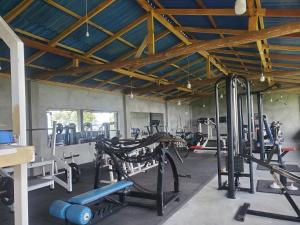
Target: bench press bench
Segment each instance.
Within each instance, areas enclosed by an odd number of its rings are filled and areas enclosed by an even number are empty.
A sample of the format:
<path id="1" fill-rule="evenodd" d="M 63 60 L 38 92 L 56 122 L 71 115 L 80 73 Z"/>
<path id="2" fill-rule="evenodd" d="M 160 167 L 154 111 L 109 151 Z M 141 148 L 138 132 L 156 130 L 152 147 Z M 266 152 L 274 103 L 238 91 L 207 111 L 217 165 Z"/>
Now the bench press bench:
<path id="1" fill-rule="evenodd" d="M 129 188 L 133 186 L 133 182 L 124 180 L 112 184 L 103 187 L 89 191 L 85 193 L 75 196 L 71 198 L 66 201 L 57 200 L 52 203 L 49 209 L 49 213 L 54 217 L 65 220 L 66 224 L 71 224 L 84 225 L 97 218 L 101 219 L 111 214 L 116 210 L 126 205 L 124 191 Z M 116 193 L 120 194 L 119 195 L 119 201 L 111 199 L 109 196 Z M 100 205 L 105 205 L 106 202 L 106 207 Z M 93 205 L 94 202 L 98 203 Z M 97 204 L 102 203 L 104 204 Z"/>

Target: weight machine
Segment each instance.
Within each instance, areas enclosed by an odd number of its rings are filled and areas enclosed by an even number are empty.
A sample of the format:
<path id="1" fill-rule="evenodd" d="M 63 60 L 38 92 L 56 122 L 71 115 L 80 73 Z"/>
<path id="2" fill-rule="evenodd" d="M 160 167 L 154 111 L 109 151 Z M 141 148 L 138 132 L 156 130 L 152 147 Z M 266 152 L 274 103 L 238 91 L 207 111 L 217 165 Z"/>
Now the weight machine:
<path id="1" fill-rule="evenodd" d="M 235 198 L 236 192 L 237 190 L 251 192 L 249 193 L 254 193 L 253 166 L 252 161 L 245 160 L 242 156 L 245 152 L 252 154 L 252 113 L 250 93 L 250 86 L 248 81 L 244 77 L 232 74 L 218 80 L 215 85 L 216 116 L 217 149 L 218 169 L 218 190 L 227 190 L 227 198 Z M 219 90 L 221 85 L 225 85 L 226 92 L 227 134 L 227 155 L 225 158 L 225 162 L 226 170 L 222 169 L 222 158 L 221 153 L 222 147 L 220 129 L 220 113 Z M 246 106 L 247 124 L 249 128 L 247 135 L 243 135 L 244 119 L 244 105 Z M 249 187 L 241 187 L 239 179 L 241 177 L 245 177 L 249 179 Z M 244 168 L 245 164 L 248 164 L 249 172 L 245 172 Z M 222 178 L 226 175 L 227 180 L 223 183 Z M 244 104 L 243 99 L 246 100 Z"/>
<path id="2" fill-rule="evenodd" d="M 170 150 L 174 150 L 176 152 L 176 156 L 182 161 L 178 153 L 174 144 L 176 142 L 182 142 L 182 139 L 174 138 L 166 133 L 156 133 L 156 134 L 149 136 L 143 140 L 120 140 L 115 138 L 108 140 L 100 136 L 97 140 L 96 147 L 97 153 L 96 164 L 96 168 L 94 188 L 98 189 L 100 185 L 100 175 L 102 166 L 103 158 L 105 154 L 109 155 L 113 163 L 114 172 L 117 174 L 118 183 L 123 179 L 133 182 L 134 186 L 139 191 L 131 191 L 125 194 L 128 196 L 156 201 L 155 203 L 158 215 L 162 216 L 164 212 L 164 209 L 171 201 L 179 199 L 179 176 L 175 162 L 172 155 L 170 154 Z M 158 160 L 157 192 L 153 192 L 135 182 L 127 173 L 120 162 L 121 162 L 146 164 L 154 160 Z M 164 174 L 166 162 L 170 165 L 172 170 L 174 191 L 164 192 Z M 156 143 L 156 147 L 151 151 L 141 152 L 137 155 L 131 155 L 130 153 L 139 149 L 143 148 Z M 137 203 L 131 202 L 130 205 L 138 205 L 144 207 L 150 207 L 142 203 Z"/>

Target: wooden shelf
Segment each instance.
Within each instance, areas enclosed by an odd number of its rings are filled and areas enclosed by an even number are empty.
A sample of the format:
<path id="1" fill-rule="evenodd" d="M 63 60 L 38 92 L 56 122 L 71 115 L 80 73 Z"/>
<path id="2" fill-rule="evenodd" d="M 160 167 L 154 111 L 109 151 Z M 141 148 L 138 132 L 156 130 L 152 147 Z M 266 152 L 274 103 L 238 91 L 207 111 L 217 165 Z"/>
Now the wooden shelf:
<path id="1" fill-rule="evenodd" d="M 34 147 L 32 146 L 27 146 L 7 145 L 0 145 L 0 167 L 4 167 L 13 166 L 17 165 L 34 161 L 35 157 L 34 151 Z"/>

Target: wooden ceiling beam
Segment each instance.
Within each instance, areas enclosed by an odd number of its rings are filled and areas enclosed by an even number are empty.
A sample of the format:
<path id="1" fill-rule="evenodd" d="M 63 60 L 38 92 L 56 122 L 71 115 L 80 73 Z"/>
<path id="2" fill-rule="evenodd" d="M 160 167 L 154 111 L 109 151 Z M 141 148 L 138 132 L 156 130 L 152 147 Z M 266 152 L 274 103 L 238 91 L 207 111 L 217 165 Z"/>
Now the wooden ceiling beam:
<path id="1" fill-rule="evenodd" d="M 277 37 L 291 33 L 300 32 L 300 22 L 295 22 L 272 27 L 257 31 L 252 31 L 245 34 L 241 35 L 208 41 L 206 42 L 196 43 L 181 47 L 172 49 L 150 56 L 143 58 L 131 60 L 120 61 L 99 65 L 80 67 L 75 69 L 63 70 L 58 70 L 49 74 L 44 73 L 44 75 L 78 73 L 91 72 L 96 70 L 101 71 L 106 70 L 110 70 L 123 67 L 140 67 L 145 65 L 163 61 L 172 58 L 184 55 L 188 55 L 200 51 L 208 51 L 214 49 L 229 47 L 237 46 L 254 42 L 259 40 Z"/>
<path id="2" fill-rule="evenodd" d="M 271 64 L 275 67 L 280 68 L 293 68 L 300 69 L 300 64 L 294 64 L 280 63 L 275 63 Z"/>
<path id="3" fill-rule="evenodd" d="M 224 63 L 230 71 L 233 67 L 234 68 L 244 69 L 244 68 L 243 66 L 239 64 L 225 63 Z M 259 67 L 253 66 L 246 65 L 248 66 L 246 67 L 250 70 L 259 71 L 261 71 L 261 68 L 258 66 Z"/>
<path id="4" fill-rule="evenodd" d="M 170 9 L 155 9 L 155 13 L 156 13 L 164 15 L 180 15 L 201 16 L 249 16 L 249 10 L 248 10 L 242 15 L 237 15 L 235 12 L 233 8 L 219 8 L 211 9 L 213 8 L 207 9 L 174 9 L 168 8 Z M 258 16 L 267 17 L 300 17 L 300 9 L 273 9 L 259 8 L 255 10 L 255 14 Z"/>
<path id="5" fill-rule="evenodd" d="M 128 32 L 134 28 L 139 25 L 147 19 L 147 15 L 144 15 L 140 17 L 133 21 L 125 27 L 120 30 L 116 33 L 110 37 L 106 39 L 95 46 L 85 53 L 85 56 L 90 56 L 96 52 L 100 50 L 106 46 L 110 44 L 114 41 L 119 37 Z"/>
<path id="6" fill-rule="evenodd" d="M 43 1 L 50 5 L 56 8 L 73 17 L 79 20 L 83 17 L 79 15 L 67 8 L 57 3 L 53 0 L 45 0 Z M 115 35 L 112 32 L 97 24 L 90 20 L 86 21 L 90 26 L 110 36 Z M 126 40 L 121 37 L 116 38 L 121 42 L 128 46 L 132 48 L 136 48 L 136 46 Z"/>
<path id="7" fill-rule="evenodd" d="M 151 55 L 155 54 L 155 44 L 154 31 L 155 27 L 154 26 L 154 22 L 153 11 L 151 11 L 148 13 L 147 22 L 147 42 L 148 50 L 148 54 Z"/>
<path id="8" fill-rule="evenodd" d="M 235 29 L 227 29 L 213 28 L 209 28 L 191 27 L 175 27 L 175 29 L 181 31 L 185 32 L 198 33 L 218 34 L 223 34 L 238 35 L 243 34 L 247 32 L 247 30 Z"/>
<path id="9" fill-rule="evenodd" d="M 24 0 L 22 1 L 10 11 L 5 15 L 3 17 L 4 20 L 8 23 L 12 22 L 15 18 L 28 8 L 33 2 L 33 0 Z"/>
<path id="10" fill-rule="evenodd" d="M 108 79 L 107 80 L 103 80 L 101 83 L 96 86 L 96 88 L 100 88 L 104 86 L 109 83 L 122 78 L 124 77 L 122 74 Z"/>
<path id="11" fill-rule="evenodd" d="M 80 27 L 89 20 L 108 7 L 113 3 L 116 1 L 114 0 L 107 0 L 97 5 L 99 6 L 94 7 L 91 11 L 87 13 L 87 16 L 81 18 L 71 25 L 61 33 L 51 40 L 48 43 L 49 46 L 53 47 L 57 45 L 57 43 L 65 38 Z M 31 57 L 27 59 L 27 62 L 32 62 L 36 60 L 42 56 L 46 52 L 35 52 Z"/>
<path id="12" fill-rule="evenodd" d="M 277 50 L 290 51 L 300 51 L 300 46 L 286 45 L 276 45 L 270 44 L 268 45 L 264 45 L 264 48 L 269 48 L 273 50 Z"/>
<path id="13" fill-rule="evenodd" d="M 116 1 L 114 0 L 106 0 L 100 4 L 92 9 L 90 12 L 88 12 L 86 16 L 81 18 L 66 29 L 61 33 L 54 38 L 49 42 L 49 45 L 52 46 L 56 45 L 58 42 L 62 40 L 70 34 L 76 30 L 84 24 L 89 20 L 107 8 Z"/>
<path id="14" fill-rule="evenodd" d="M 173 9 L 167 8 L 169 9 L 163 8 L 165 9 L 155 9 L 155 13 L 165 15 L 180 15 L 199 16 L 237 16 L 235 13 L 234 9 L 229 8 L 211 9 L 188 9 Z"/>
<path id="15" fill-rule="evenodd" d="M 255 5 L 254 0 L 249 0 L 247 1 L 249 14 L 248 25 L 248 30 L 251 31 L 255 31 L 259 30 L 259 19 L 257 15 L 255 15 Z M 268 63 L 267 62 L 264 50 L 262 44 L 262 40 L 258 40 L 256 41 L 257 47 L 261 61 L 262 66 L 264 71 L 270 71 L 271 69 Z"/>
<path id="16" fill-rule="evenodd" d="M 217 23 L 214 19 L 213 16 L 209 15 L 210 16 L 207 16 L 213 28 L 216 30 L 218 29 L 217 27 Z M 196 4 L 200 7 L 204 9 L 206 9 L 206 7 L 203 1 L 204 0 L 196 0 Z M 221 38 L 224 38 L 225 37 L 224 34 L 220 33 L 219 34 Z M 246 71 L 247 69 L 243 62 L 240 62 L 242 66 L 243 65 L 245 68 Z M 239 55 L 235 53 L 234 54 L 238 59 L 239 57 Z M 234 53 L 234 50 L 231 46 L 230 48 Z M 216 60 L 220 61 L 219 59 Z M 222 64 L 223 66 L 225 65 L 223 64 Z M 210 63 L 210 58 L 209 61 Z"/>
<path id="17" fill-rule="evenodd" d="M 140 57 L 142 54 L 144 50 L 147 46 L 148 38 L 148 34 L 144 39 L 139 47 L 136 51 L 135 50 L 132 52 L 136 52 L 135 53 L 134 58 L 140 58 Z M 131 53 L 130 51 L 129 53 Z"/>
<path id="18" fill-rule="evenodd" d="M 211 53 L 220 54 L 230 54 L 232 55 L 237 54 L 243 56 L 259 57 L 259 54 L 255 52 L 238 51 L 227 50 L 219 49 L 214 49 L 216 50 L 212 50 L 208 51 Z"/>
<path id="19" fill-rule="evenodd" d="M 153 14 L 156 20 L 160 22 L 163 25 L 178 38 L 182 41 L 187 45 L 188 45 L 192 44 L 190 40 L 183 34 L 179 31 L 176 30 L 173 25 L 172 25 L 162 16 L 156 13 L 154 13 Z M 138 3 L 148 12 L 152 10 L 154 9 L 149 5 L 147 1 L 143 0 L 137 0 Z M 227 73 L 226 69 L 221 66 L 213 57 L 211 60 L 211 62 L 212 64 L 225 74 L 227 74 Z M 209 53 L 204 50 L 201 50 L 197 52 L 205 58 L 207 58 L 209 54 Z M 155 12 L 155 10 L 153 11 Z"/>

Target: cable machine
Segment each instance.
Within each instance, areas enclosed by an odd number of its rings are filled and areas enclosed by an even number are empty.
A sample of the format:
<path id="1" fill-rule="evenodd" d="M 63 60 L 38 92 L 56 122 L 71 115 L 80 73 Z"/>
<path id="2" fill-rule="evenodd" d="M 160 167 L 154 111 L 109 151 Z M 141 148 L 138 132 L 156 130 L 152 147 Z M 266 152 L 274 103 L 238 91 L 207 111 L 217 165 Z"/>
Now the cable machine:
<path id="1" fill-rule="evenodd" d="M 218 80 L 215 85 L 216 116 L 217 151 L 218 167 L 218 190 L 228 190 L 227 198 L 235 198 L 236 190 L 251 192 L 249 193 L 254 193 L 253 171 L 253 165 L 252 161 L 245 160 L 242 156 L 246 153 L 252 156 L 252 135 L 253 131 L 252 124 L 252 108 L 249 82 L 244 77 L 236 75 L 229 75 L 226 77 Z M 220 109 L 219 90 L 221 85 L 225 85 L 226 95 L 227 134 L 227 157 L 225 157 L 226 170 L 222 170 L 222 164 L 223 158 L 221 154 L 222 146 L 221 146 L 220 123 Z M 249 187 L 240 187 L 239 178 L 241 177 L 245 177 L 249 178 Z M 248 125 L 248 131 L 246 135 L 243 126 Z M 244 168 L 247 163 L 250 169 L 245 172 Z M 227 181 L 223 182 L 222 178 L 227 175 Z M 246 124 L 244 122 L 244 116 L 248 117 L 247 118 Z M 244 113 L 244 105 L 246 110 Z"/>

